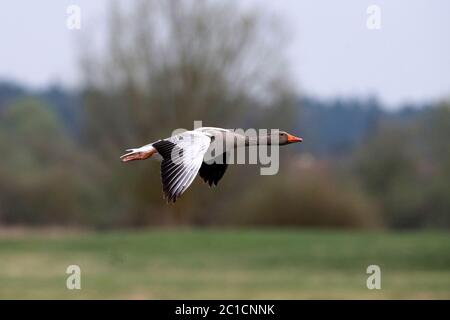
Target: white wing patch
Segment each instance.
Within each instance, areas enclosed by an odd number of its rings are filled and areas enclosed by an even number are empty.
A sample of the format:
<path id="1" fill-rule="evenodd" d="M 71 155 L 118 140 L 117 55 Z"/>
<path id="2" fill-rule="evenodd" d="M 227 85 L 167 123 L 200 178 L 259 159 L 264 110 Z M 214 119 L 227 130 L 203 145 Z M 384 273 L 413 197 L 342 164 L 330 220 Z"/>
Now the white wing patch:
<path id="1" fill-rule="evenodd" d="M 153 146 L 163 158 L 161 165 L 161 175 L 163 186 L 163 191 L 165 196 L 169 202 L 171 201 L 175 202 L 185 191 L 190 186 L 198 172 L 202 164 L 204 156 L 209 147 L 212 139 L 203 133 L 194 131 L 187 131 L 183 133 L 164 140 L 157 141 Z"/>

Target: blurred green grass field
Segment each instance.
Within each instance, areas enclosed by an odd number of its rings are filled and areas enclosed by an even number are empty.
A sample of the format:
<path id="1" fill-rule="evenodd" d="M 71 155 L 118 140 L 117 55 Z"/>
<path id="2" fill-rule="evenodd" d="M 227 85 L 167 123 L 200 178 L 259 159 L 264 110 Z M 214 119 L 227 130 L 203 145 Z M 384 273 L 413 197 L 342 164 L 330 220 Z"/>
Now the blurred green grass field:
<path id="1" fill-rule="evenodd" d="M 249 299 L 354 298 L 358 299 L 403 298 L 450 298 L 450 235 L 446 233 L 421 232 L 417 233 L 363 233 L 359 232 L 262 230 L 257 231 L 172 230 L 167 231 L 49 234 L 36 233 L 0 236 L 0 298 L 45 299 L 49 298 L 68 299 L 95 298 L 156 299 Z M 366 267 L 372 264 L 380 265 L 382 272 L 382 290 L 367 290 L 366 285 Z M 81 290 L 66 290 L 66 267 L 73 264 L 80 265 L 82 274 Z"/>

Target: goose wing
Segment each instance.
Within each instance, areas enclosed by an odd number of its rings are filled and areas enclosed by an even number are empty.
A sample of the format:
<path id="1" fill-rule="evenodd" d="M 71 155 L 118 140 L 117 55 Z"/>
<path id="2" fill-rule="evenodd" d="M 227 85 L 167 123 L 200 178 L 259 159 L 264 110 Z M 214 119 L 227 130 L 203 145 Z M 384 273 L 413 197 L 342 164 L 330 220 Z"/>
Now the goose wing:
<path id="1" fill-rule="evenodd" d="M 187 131 L 183 133 L 157 142 L 152 145 L 163 158 L 161 165 L 161 175 L 164 195 L 167 200 L 175 202 L 184 192 L 190 186 L 198 172 L 203 162 L 204 155 L 208 149 L 212 139 L 204 133 L 193 131 Z"/>
<path id="2" fill-rule="evenodd" d="M 204 161 L 201 166 L 199 172 L 200 177 L 204 180 L 204 182 L 210 184 L 208 186 L 217 185 L 219 180 L 223 177 L 228 167 L 227 160 L 227 154 L 223 153 L 220 157 L 222 157 L 221 161 L 213 161 L 212 163 L 208 163 Z"/>

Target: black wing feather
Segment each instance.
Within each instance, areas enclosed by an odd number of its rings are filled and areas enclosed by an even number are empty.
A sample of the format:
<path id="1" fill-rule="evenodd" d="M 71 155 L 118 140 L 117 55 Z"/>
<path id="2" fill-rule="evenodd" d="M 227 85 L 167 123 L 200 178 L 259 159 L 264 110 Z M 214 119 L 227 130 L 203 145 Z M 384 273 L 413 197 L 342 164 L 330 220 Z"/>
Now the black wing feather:
<path id="1" fill-rule="evenodd" d="M 222 163 L 218 163 L 214 162 L 210 164 L 203 162 L 200 168 L 199 173 L 200 177 L 204 180 L 204 182 L 209 184 L 209 186 L 216 185 L 217 185 L 219 181 L 223 176 L 225 173 L 228 166 L 226 162 L 227 157 L 225 153 L 223 155 L 223 159 Z"/>

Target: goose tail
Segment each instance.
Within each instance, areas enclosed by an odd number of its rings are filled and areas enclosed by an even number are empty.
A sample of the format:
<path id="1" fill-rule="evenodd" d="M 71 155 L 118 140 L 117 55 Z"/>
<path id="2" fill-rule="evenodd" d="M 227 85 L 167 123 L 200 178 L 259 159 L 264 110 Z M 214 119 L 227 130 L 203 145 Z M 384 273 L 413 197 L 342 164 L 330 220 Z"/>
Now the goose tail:
<path id="1" fill-rule="evenodd" d="M 149 158 L 156 153 L 157 153 L 157 150 L 151 145 L 147 145 L 139 148 L 133 148 L 125 150 L 127 153 L 123 154 L 120 158 L 122 162 L 127 162 L 137 160 L 144 160 Z"/>

